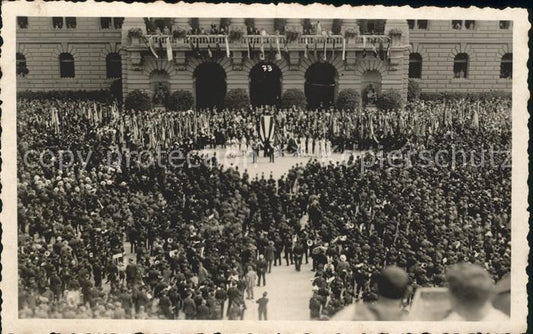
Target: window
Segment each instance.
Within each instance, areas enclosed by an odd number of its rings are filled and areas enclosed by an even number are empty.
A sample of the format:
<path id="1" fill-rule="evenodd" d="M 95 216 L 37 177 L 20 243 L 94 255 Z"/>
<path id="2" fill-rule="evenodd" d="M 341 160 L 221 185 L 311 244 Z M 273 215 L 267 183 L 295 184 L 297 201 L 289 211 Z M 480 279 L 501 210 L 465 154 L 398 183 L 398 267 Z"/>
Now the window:
<path id="1" fill-rule="evenodd" d="M 428 20 L 417 20 L 417 28 L 421 30 L 427 30 L 428 26 Z"/>
<path id="2" fill-rule="evenodd" d="M 501 29 L 505 30 L 510 29 L 511 23 L 511 21 L 499 21 L 499 29 Z"/>
<path id="3" fill-rule="evenodd" d="M 409 57 L 409 67 L 408 74 L 409 78 L 421 78 L 422 66 L 422 58 L 420 54 L 418 53 L 411 53 Z"/>
<path id="4" fill-rule="evenodd" d="M 63 17 L 52 17 L 52 24 L 54 29 L 62 29 L 64 24 L 63 19 Z"/>
<path id="5" fill-rule="evenodd" d="M 455 56 L 454 61 L 453 72 L 454 70 L 454 78 L 467 78 L 468 76 L 468 55 L 465 53 L 460 53 Z"/>
<path id="6" fill-rule="evenodd" d="M 471 20 L 466 20 L 464 24 L 465 28 L 468 30 L 474 30 L 475 28 L 475 21 Z"/>
<path id="7" fill-rule="evenodd" d="M 73 56 L 69 53 L 62 53 L 59 55 L 60 69 L 60 76 L 63 78 L 71 78 L 75 77 L 75 71 L 74 60 Z"/>
<path id="8" fill-rule="evenodd" d="M 76 18 L 74 17 L 67 17 L 65 18 L 66 24 L 67 29 L 75 29 L 77 24 L 76 23 Z"/>
<path id="9" fill-rule="evenodd" d="M 26 29 L 28 26 L 28 17 L 17 17 L 17 26 L 21 29 Z"/>
<path id="10" fill-rule="evenodd" d="M 124 18 L 122 17 L 117 17 L 113 18 L 113 24 L 115 29 L 121 29 L 122 27 L 123 21 L 124 23 Z"/>
<path id="11" fill-rule="evenodd" d="M 117 78 L 121 77 L 121 58 L 119 54 L 117 53 L 109 53 L 106 57 L 106 68 L 107 78 Z"/>
<path id="12" fill-rule="evenodd" d="M 385 30 L 385 26 L 386 20 L 357 20 L 357 22 L 359 26 L 360 34 L 365 35 L 383 35 Z"/>
<path id="13" fill-rule="evenodd" d="M 120 17 L 113 18 L 109 17 L 101 17 L 100 20 L 100 25 L 101 29 L 121 29 L 123 24 L 124 18 Z"/>
<path id="14" fill-rule="evenodd" d="M 414 30 L 415 28 L 419 30 L 427 30 L 428 28 L 428 20 L 407 20 L 408 26 L 410 30 Z"/>
<path id="15" fill-rule="evenodd" d="M 26 59 L 24 55 L 21 53 L 16 53 L 16 72 L 17 76 L 21 76 L 23 77 L 28 74 L 29 71 L 28 71 L 26 63 Z"/>
<path id="16" fill-rule="evenodd" d="M 452 28 L 455 30 L 460 30 L 462 29 L 463 21 L 461 20 L 452 20 Z"/>
<path id="17" fill-rule="evenodd" d="M 110 29 L 112 23 L 112 19 L 109 17 L 101 17 L 100 20 L 100 25 L 102 29 Z"/>
<path id="18" fill-rule="evenodd" d="M 464 30 L 462 29 L 470 30 L 474 30 L 475 28 L 475 21 L 473 20 L 464 20 L 466 21 L 460 20 L 452 20 L 452 28 L 455 30 Z"/>
<path id="19" fill-rule="evenodd" d="M 511 79 L 512 79 L 512 53 L 507 53 L 502 56 L 500 70 L 500 78 Z"/>

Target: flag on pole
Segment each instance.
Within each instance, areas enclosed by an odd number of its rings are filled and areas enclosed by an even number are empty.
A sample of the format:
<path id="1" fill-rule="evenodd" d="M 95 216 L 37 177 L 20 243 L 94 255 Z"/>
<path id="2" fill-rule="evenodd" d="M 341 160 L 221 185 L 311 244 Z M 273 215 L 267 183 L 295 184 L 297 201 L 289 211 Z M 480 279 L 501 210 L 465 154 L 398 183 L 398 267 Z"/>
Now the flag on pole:
<path id="1" fill-rule="evenodd" d="M 475 129 L 479 129 L 479 101 L 477 104 L 477 108 L 475 109 L 474 110 L 472 118 L 472 127 Z"/>
<path id="2" fill-rule="evenodd" d="M 167 37 L 166 40 L 166 48 L 168 61 L 172 61 L 173 59 L 173 52 L 171 44 L 170 37 Z"/>

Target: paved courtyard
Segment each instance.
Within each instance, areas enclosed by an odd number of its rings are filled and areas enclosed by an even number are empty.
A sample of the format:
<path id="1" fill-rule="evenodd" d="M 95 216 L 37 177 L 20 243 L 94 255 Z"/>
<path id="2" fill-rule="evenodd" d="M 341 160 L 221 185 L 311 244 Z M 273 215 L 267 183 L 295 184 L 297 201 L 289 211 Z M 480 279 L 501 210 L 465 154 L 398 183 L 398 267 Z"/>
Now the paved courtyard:
<path id="1" fill-rule="evenodd" d="M 312 289 L 311 280 L 315 274 L 311 270 L 311 258 L 308 265 L 303 264 L 300 272 L 296 271 L 294 265 L 286 266 L 283 262 L 283 266 L 272 267 L 272 272 L 266 276 L 266 286 L 256 287 L 254 294 L 254 300 L 245 300 L 247 308 L 245 315 L 244 320 L 258 320 L 258 312 L 256 300 L 261 297 L 264 291 L 268 292 L 269 303 L 267 307 L 268 313 L 268 320 L 309 320 L 309 300 L 312 295 Z"/>
<path id="2" fill-rule="evenodd" d="M 268 178 L 271 172 L 274 178 L 278 179 L 283 175 L 287 174 L 291 167 L 300 163 L 305 164 L 312 159 L 316 159 L 322 163 L 325 164 L 331 161 L 335 162 L 340 161 L 348 161 L 352 151 L 346 151 L 343 153 L 333 153 L 327 156 L 294 156 L 291 154 L 286 154 L 283 157 L 276 153 L 274 163 L 270 163 L 268 158 L 263 156 L 262 150 L 257 162 L 254 165 L 251 152 L 247 152 L 247 154 L 235 154 L 233 150 L 219 148 L 221 149 L 210 149 L 202 150 L 201 153 L 212 156 L 215 152 L 219 162 L 227 168 L 232 167 L 237 167 L 240 172 L 247 170 L 251 178 L 264 174 Z M 355 156 L 361 155 L 363 151 L 354 151 Z"/>

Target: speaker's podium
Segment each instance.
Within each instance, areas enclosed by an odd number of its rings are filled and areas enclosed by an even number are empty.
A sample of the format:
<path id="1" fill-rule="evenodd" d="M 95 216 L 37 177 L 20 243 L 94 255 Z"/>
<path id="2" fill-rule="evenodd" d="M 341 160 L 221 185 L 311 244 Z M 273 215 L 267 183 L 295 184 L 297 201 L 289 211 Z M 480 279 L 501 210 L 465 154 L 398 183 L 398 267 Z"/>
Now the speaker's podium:
<path id="1" fill-rule="evenodd" d="M 413 302 L 409 314 L 410 319 L 414 321 L 439 321 L 447 317 L 451 311 L 451 307 L 449 301 L 447 288 L 433 287 L 435 288 L 422 287 L 417 290 L 413 299 Z"/>

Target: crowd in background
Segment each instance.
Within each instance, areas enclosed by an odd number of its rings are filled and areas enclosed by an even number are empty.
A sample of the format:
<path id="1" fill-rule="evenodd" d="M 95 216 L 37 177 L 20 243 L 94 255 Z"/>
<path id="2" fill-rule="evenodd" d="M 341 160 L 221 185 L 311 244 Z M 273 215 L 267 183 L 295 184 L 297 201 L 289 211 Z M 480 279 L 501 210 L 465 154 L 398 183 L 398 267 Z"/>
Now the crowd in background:
<path id="1" fill-rule="evenodd" d="M 246 306 L 245 296 L 253 299 L 253 286 L 267 283 L 272 266 L 295 264 L 298 271 L 303 260 L 312 262 L 316 277 L 312 283 L 313 295 L 309 303 L 311 318 L 330 317 L 346 305 L 360 300 L 373 301 L 376 297 L 372 279 L 386 265 L 394 264 L 408 271 L 410 296 L 419 286 L 444 286 L 446 267 L 461 262 L 481 263 L 496 281 L 510 270 L 510 213 L 511 169 L 504 166 L 506 155 L 493 155 L 491 163 L 468 160 L 452 164 L 450 154 L 442 158 L 447 165 L 429 163 L 421 152 L 453 151 L 479 152 L 490 147 L 502 152 L 511 150 L 511 100 L 498 98 L 474 101 L 424 101 L 409 104 L 403 112 L 342 111 L 267 110 L 202 111 L 178 113 L 125 113 L 115 106 L 86 101 L 48 100 L 18 100 L 18 133 L 19 315 L 24 318 L 131 318 L 242 319 Z M 266 113 L 276 117 L 277 144 L 301 152 L 304 140 L 324 137 L 341 149 L 371 149 L 368 154 L 342 162 L 322 164 L 315 159 L 295 166 L 278 181 L 272 177 L 249 177 L 247 172 L 220 165 L 216 159 L 193 152 L 181 167 L 136 164 L 103 163 L 109 151 L 179 147 L 188 151 L 244 139 L 245 145 L 257 139 L 256 126 L 259 117 Z M 40 152 L 49 149 L 54 152 L 69 149 L 84 157 L 92 153 L 87 162 L 74 160 L 70 166 L 59 169 L 57 159 L 45 159 L 44 163 L 27 164 L 23 158 L 32 150 Z M 406 155 L 389 157 L 391 148 L 398 148 Z M 210 164 L 193 164 L 203 159 L 210 159 Z"/>

